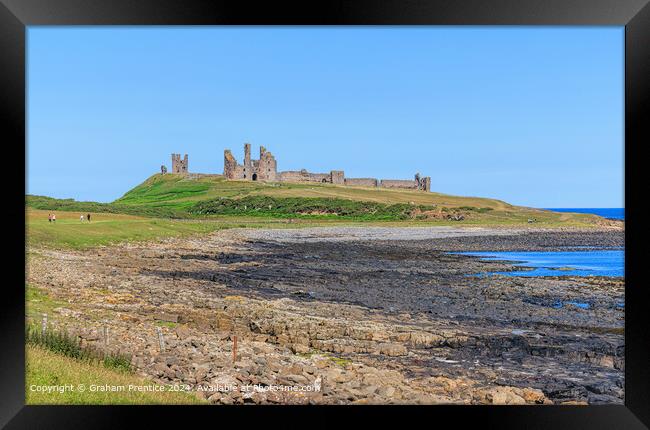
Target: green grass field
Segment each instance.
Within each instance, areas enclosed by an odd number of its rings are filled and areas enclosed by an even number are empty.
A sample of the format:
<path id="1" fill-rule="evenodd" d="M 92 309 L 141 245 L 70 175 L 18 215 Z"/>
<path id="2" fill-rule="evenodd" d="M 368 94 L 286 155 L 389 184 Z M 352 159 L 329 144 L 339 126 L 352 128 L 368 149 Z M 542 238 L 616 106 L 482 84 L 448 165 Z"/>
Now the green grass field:
<path id="1" fill-rule="evenodd" d="M 38 245 L 54 247 L 85 248 L 127 241 L 144 241 L 161 238 L 209 233 L 216 230 L 235 227 L 292 228 L 310 226 L 341 225 L 426 226 L 433 225 L 469 226 L 540 227 L 593 227 L 604 221 L 595 215 L 560 213 L 511 205 L 499 200 L 474 197 L 463 197 L 417 191 L 337 186 L 329 184 L 275 183 L 228 181 L 218 176 L 202 177 L 197 179 L 173 174 L 161 175 L 157 173 L 112 203 L 78 202 L 71 199 L 56 199 L 40 196 L 27 196 L 26 233 L 28 245 Z M 79 215 L 92 213 L 92 222 L 80 222 Z M 57 215 L 56 225 L 48 222 L 47 216 L 53 210 Z M 462 214 L 463 220 L 451 220 L 445 216 Z M 528 219 L 536 219 L 535 224 L 529 224 Z"/>
<path id="2" fill-rule="evenodd" d="M 454 196 L 432 192 L 428 193 L 411 190 L 406 190 L 341 186 L 329 184 L 309 183 L 272 183 L 245 181 L 229 181 L 221 177 L 208 177 L 193 179 L 171 174 L 163 175 L 155 174 L 112 203 L 120 205 L 141 205 L 158 207 L 187 208 L 198 201 L 220 198 L 239 198 L 260 195 L 276 197 L 313 197 L 336 198 L 388 204 L 407 203 L 453 207 L 469 206 L 474 207 L 487 207 L 503 210 L 514 207 L 502 201 L 487 198 Z"/>
<path id="3" fill-rule="evenodd" d="M 211 202 L 251 200 L 265 196 L 285 206 L 293 199 L 319 199 L 320 203 L 328 202 L 337 209 L 341 206 L 339 201 L 346 200 L 371 205 L 409 205 L 419 207 L 423 210 L 444 211 L 451 213 L 461 213 L 466 217 L 461 224 L 502 225 L 527 224 L 528 219 L 535 218 L 538 224 L 573 226 L 591 226 L 600 218 L 592 215 L 560 213 L 511 205 L 501 200 L 477 197 L 463 197 L 431 192 L 391 189 L 339 186 L 330 184 L 308 183 L 270 183 L 246 181 L 230 181 L 218 176 L 205 177 L 194 179 L 179 175 L 165 175 L 155 174 L 112 203 L 121 206 L 154 208 L 188 213 L 188 217 L 198 216 L 196 208 Z M 407 219 L 397 216 L 386 216 L 381 219 L 368 218 L 364 215 L 339 217 L 351 221 L 418 221 L 417 215 Z M 460 225 L 454 221 L 428 218 L 423 222 L 444 225 Z M 262 211 L 258 215 L 270 217 L 291 216 L 289 212 L 278 214 L 274 207 L 268 214 Z M 321 219 L 336 219 L 337 215 L 317 214 L 307 218 L 314 220 Z M 253 217 L 252 211 L 237 213 Z M 225 211 L 224 215 L 233 213 Z"/>
<path id="4" fill-rule="evenodd" d="M 27 209 L 26 235 L 28 245 L 61 246 L 73 248 L 85 248 L 101 245 L 105 245 L 125 241 L 142 241 L 165 237 L 183 236 L 192 234 L 207 233 L 224 227 L 224 223 L 151 218 L 117 214 L 91 213 L 91 222 L 79 221 L 80 212 L 70 212 L 56 211 L 57 219 L 55 223 L 48 222 L 48 213 L 51 211 Z"/>
<path id="5" fill-rule="evenodd" d="M 290 223 L 285 219 L 266 219 L 258 217 L 236 216 L 217 216 L 206 219 L 166 219 L 107 213 L 91 213 L 91 223 L 79 221 L 79 215 L 87 212 L 50 211 L 27 208 L 26 213 L 26 237 L 28 247 L 41 246 L 51 248 L 86 249 L 98 246 L 127 242 L 135 242 L 203 234 L 223 229 L 234 228 L 298 228 L 304 226 L 321 226 L 339 223 L 335 220 L 295 220 Z M 57 223 L 48 222 L 49 212 L 57 213 Z"/>
<path id="6" fill-rule="evenodd" d="M 228 181 L 218 176 L 196 178 L 170 174 L 164 175 L 156 174 L 111 203 L 81 202 L 37 196 L 27 196 L 27 206 L 32 209 L 78 212 L 76 217 L 62 219 L 67 226 L 60 230 L 47 229 L 47 218 L 43 217 L 46 224 L 28 221 L 34 243 L 56 242 L 74 246 L 86 246 L 114 240 L 145 240 L 149 238 L 211 231 L 243 223 L 248 226 L 283 226 L 282 219 L 293 218 L 301 225 L 326 225 L 342 223 L 382 224 L 397 222 L 401 225 L 445 225 L 526 226 L 529 219 L 536 219 L 535 226 L 553 227 L 564 226 L 587 227 L 596 225 L 603 220 L 593 215 L 560 213 L 511 205 L 499 200 L 476 197 L 463 197 L 409 190 L 351 187 L 313 183 L 273 183 L 238 181 Z M 78 220 L 78 215 L 89 210 L 104 223 L 101 228 L 83 226 Z M 446 215 L 462 214 L 462 221 L 449 220 Z M 172 220 L 184 219 L 185 225 Z M 129 213 L 132 217 L 117 216 Z"/>
<path id="7" fill-rule="evenodd" d="M 193 393 L 169 391 L 140 391 L 139 387 L 150 387 L 156 385 L 147 379 L 128 373 L 109 369 L 99 364 L 84 362 L 60 355 L 37 346 L 27 345 L 26 350 L 26 404 L 32 405 L 49 404 L 83 405 L 87 404 L 100 405 L 127 404 L 207 404 L 207 402 L 196 397 Z M 38 388 L 49 386 L 68 386 L 60 391 L 48 392 Z M 123 387 L 123 391 L 107 391 L 101 388 L 106 387 Z M 82 392 L 80 386 L 84 387 Z"/>

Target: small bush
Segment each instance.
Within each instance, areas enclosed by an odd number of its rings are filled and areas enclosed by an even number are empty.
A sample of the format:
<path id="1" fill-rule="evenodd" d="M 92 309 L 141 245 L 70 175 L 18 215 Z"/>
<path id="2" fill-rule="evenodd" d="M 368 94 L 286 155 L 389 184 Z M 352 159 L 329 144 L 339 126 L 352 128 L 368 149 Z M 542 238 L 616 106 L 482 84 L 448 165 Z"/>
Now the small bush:
<path id="1" fill-rule="evenodd" d="M 133 371 L 131 364 L 131 359 L 127 355 L 119 354 L 105 354 L 102 363 L 104 367 L 119 370 L 128 373 L 132 373 Z"/>
<path id="2" fill-rule="evenodd" d="M 82 349 L 81 342 L 65 333 L 57 332 L 50 330 L 43 331 L 37 326 L 29 323 L 26 327 L 26 343 L 43 347 L 51 351 L 73 358 L 83 360 L 90 359 L 90 351 Z"/>

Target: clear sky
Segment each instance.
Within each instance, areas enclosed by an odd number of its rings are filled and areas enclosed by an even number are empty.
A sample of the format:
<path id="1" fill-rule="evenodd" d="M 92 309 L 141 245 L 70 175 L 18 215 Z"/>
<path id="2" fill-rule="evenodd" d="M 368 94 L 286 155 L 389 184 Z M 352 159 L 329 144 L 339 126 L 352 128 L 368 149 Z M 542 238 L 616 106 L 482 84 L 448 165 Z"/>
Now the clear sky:
<path id="1" fill-rule="evenodd" d="M 243 158 L 243 142 L 250 142 L 256 155 L 261 144 L 276 155 L 279 170 L 345 171 L 346 177 L 412 178 L 416 171 L 432 177 L 432 191 L 461 195 L 494 197 L 516 204 L 539 207 L 622 207 L 624 163 L 624 27 L 112 27 L 29 27 L 28 32 L 28 94 L 27 193 L 95 201 L 113 201 L 170 162 L 171 152 L 188 153 L 190 172 L 222 173 L 224 149 L 229 148 L 239 160 Z"/>

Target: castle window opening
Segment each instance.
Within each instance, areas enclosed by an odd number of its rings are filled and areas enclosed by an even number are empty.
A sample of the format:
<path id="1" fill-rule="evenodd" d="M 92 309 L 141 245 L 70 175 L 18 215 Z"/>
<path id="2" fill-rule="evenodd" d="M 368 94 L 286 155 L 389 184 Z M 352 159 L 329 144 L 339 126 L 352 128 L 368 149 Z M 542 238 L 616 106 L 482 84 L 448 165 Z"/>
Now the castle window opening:
<path id="1" fill-rule="evenodd" d="M 257 174 L 254 173 L 252 176 L 252 180 L 255 181 L 257 180 Z"/>

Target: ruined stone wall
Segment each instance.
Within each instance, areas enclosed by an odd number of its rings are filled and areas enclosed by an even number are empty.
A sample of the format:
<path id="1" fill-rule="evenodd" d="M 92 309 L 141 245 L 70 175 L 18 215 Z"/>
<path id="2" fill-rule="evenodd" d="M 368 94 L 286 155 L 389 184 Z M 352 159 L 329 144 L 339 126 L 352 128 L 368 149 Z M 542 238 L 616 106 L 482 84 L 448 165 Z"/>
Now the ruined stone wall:
<path id="1" fill-rule="evenodd" d="M 251 166 L 251 146 L 249 143 L 245 143 L 244 146 L 245 157 L 244 158 L 244 166 L 247 167 Z"/>
<path id="2" fill-rule="evenodd" d="M 423 191 L 425 191 L 429 192 L 430 190 L 431 182 L 431 178 L 429 177 L 424 177 L 420 179 L 420 183 L 418 188 Z"/>
<path id="3" fill-rule="evenodd" d="M 232 154 L 230 150 L 224 150 L 224 168 L 223 175 L 228 179 L 234 180 L 235 179 L 242 179 L 242 174 L 241 169 L 238 169 L 238 164 L 236 160 Z"/>
<path id="4" fill-rule="evenodd" d="M 188 154 L 185 154 L 183 159 L 180 158 L 180 154 L 171 154 L 172 162 L 172 173 L 188 173 Z"/>
<path id="5" fill-rule="evenodd" d="M 340 185 L 344 185 L 345 182 L 344 173 L 343 171 L 336 171 L 334 170 L 330 172 L 331 178 L 331 183 L 334 184 Z"/>
<path id="6" fill-rule="evenodd" d="M 283 172 L 278 172 L 278 180 L 282 182 L 298 182 L 302 180 L 303 180 L 303 176 L 302 176 L 300 171 L 281 171 Z"/>
<path id="7" fill-rule="evenodd" d="M 422 177 L 417 173 L 414 180 L 405 180 L 387 179 L 379 180 L 375 178 L 345 178 L 344 172 L 339 170 L 333 170 L 328 173 L 313 173 L 306 170 L 277 172 L 277 163 L 275 157 L 261 145 L 259 160 L 252 160 L 251 155 L 251 145 L 247 143 L 244 146 L 244 164 L 239 164 L 229 149 L 224 151 L 224 170 L 223 174 L 227 179 L 236 180 L 295 182 L 329 183 L 339 185 L 409 189 L 430 191 L 431 177 Z M 173 173 L 176 173 L 177 165 L 182 169 L 182 164 L 179 154 L 172 154 Z M 187 153 L 184 162 L 187 167 Z"/>
<path id="8" fill-rule="evenodd" d="M 388 188 L 411 189 L 418 189 L 418 183 L 413 180 L 404 180 L 386 179 L 382 179 L 380 186 L 383 188 Z"/>
<path id="9" fill-rule="evenodd" d="M 309 180 L 310 182 L 329 183 L 331 182 L 331 174 L 327 173 L 310 173 L 309 176 Z"/>
<path id="10" fill-rule="evenodd" d="M 257 168 L 258 180 L 275 181 L 277 177 L 277 164 L 275 159 L 273 155 L 269 152 L 262 146 L 260 146 L 260 157 Z"/>
<path id="11" fill-rule="evenodd" d="M 344 184 L 350 186 L 358 186 L 373 187 L 377 187 L 378 185 L 378 180 L 375 178 L 345 178 L 344 180 Z"/>
<path id="12" fill-rule="evenodd" d="M 331 173 L 311 173 L 304 169 L 299 171 L 284 171 L 278 173 L 278 181 L 295 182 L 307 182 L 330 183 L 331 181 Z"/>

